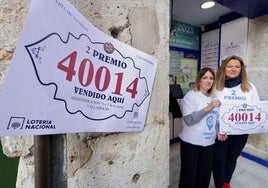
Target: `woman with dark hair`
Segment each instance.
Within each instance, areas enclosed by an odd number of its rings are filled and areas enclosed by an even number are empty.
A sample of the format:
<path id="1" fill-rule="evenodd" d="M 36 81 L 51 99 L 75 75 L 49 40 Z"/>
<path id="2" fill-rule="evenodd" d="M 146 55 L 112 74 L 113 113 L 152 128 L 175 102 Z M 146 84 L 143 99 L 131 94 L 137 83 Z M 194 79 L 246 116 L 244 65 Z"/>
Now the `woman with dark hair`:
<path id="1" fill-rule="evenodd" d="M 259 101 L 259 97 L 256 89 L 254 85 L 248 81 L 246 70 L 244 62 L 240 57 L 233 55 L 223 60 L 221 65 L 218 70 L 217 75 L 215 80 L 216 98 L 220 100 L 222 104 L 236 102 Z M 240 135 L 230 135 L 218 134 L 218 139 L 216 140 L 215 147 L 213 174 L 215 185 L 216 188 L 231 188 L 230 183 L 232 176 L 236 166 L 237 159 L 241 153 L 247 141 L 248 134 Z"/>
<path id="2" fill-rule="evenodd" d="M 221 104 L 219 100 L 213 99 L 212 94 L 215 75 L 214 71 L 210 68 L 203 68 L 198 72 L 193 89 L 188 92 L 183 98 L 182 107 L 183 118 L 182 125 L 182 129 L 179 135 L 181 142 L 180 148 L 181 162 L 181 167 L 179 188 L 208 188 L 211 176 L 213 161 L 213 146 L 215 142 L 216 134 L 216 128 L 215 130 L 216 122 L 217 112 L 213 109 Z"/>

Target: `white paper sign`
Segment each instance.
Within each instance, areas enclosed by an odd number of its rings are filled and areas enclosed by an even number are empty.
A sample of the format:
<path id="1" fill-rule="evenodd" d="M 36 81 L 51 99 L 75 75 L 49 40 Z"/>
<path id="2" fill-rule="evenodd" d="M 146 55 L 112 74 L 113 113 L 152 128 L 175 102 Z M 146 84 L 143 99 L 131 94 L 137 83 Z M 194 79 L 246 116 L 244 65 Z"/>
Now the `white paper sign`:
<path id="1" fill-rule="evenodd" d="M 118 41 L 100 31 L 90 23 L 66 0 L 32 0 L 24 28 L 22 33 L 0 96 L 0 115 L 0 135 L 27 135 L 52 134 L 78 132 L 131 132 L 143 130 L 145 122 L 150 99 L 157 66 L 157 59 Z"/>
<path id="2" fill-rule="evenodd" d="M 225 133 L 228 135 L 250 134 L 259 133 L 264 133 L 268 131 L 268 101 L 263 101 L 256 103 L 252 103 L 228 104 L 223 104 L 221 105 L 219 115 L 220 113 L 220 133 Z"/>
<path id="3" fill-rule="evenodd" d="M 224 59 L 231 55 L 237 55 L 241 57 L 246 63 L 247 61 L 247 52 L 246 54 L 247 49 L 248 29 L 249 19 L 246 17 L 241 17 L 241 18 L 225 23 L 221 25 L 221 31 L 220 52 L 220 64 L 223 59 Z"/>

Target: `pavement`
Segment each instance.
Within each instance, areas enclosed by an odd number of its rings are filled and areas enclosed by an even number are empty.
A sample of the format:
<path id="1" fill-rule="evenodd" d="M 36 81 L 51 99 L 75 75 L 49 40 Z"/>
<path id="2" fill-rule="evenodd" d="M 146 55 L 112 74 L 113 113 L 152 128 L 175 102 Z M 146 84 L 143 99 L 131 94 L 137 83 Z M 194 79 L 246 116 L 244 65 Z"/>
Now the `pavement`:
<path id="1" fill-rule="evenodd" d="M 268 188 L 268 167 L 265 165 L 261 163 L 256 162 L 256 160 L 253 160 L 248 157 L 245 157 L 241 155 L 238 159 L 236 168 L 232 178 L 231 183 L 230 182 L 232 188 Z M 180 173 L 180 141 L 173 143 L 170 146 L 170 184 L 168 188 L 178 188 L 179 179 Z M 211 179 L 209 187 L 210 188 L 214 188 L 214 182 L 212 177 Z"/>

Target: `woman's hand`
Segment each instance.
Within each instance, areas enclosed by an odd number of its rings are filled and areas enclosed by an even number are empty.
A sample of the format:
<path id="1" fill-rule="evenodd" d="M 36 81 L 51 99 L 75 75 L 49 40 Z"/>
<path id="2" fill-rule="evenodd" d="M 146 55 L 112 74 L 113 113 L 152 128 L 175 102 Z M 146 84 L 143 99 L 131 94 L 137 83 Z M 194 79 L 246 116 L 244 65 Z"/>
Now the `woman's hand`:
<path id="1" fill-rule="evenodd" d="M 220 100 L 216 99 L 213 99 L 209 105 L 213 108 L 212 109 L 216 107 L 219 107 L 221 104 Z"/>
<path id="2" fill-rule="evenodd" d="M 219 141 L 226 141 L 228 139 L 228 135 L 224 134 L 218 134 L 218 136 L 217 136 Z"/>
<path id="3" fill-rule="evenodd" d="M 221 104 L 220 100 L 216 99 L 213 99 L 210 103 L 205 109 L 206 112 L 208 112 L 215 108 L 215 107 L 219 107 Z"/>

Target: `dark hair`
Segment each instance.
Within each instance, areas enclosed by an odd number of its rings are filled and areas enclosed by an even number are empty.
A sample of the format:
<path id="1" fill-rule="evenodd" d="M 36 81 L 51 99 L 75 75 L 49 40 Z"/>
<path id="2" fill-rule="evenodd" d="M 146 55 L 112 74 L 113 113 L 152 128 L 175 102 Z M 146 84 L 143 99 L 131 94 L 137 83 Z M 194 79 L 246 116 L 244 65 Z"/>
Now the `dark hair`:
<path id="1" fill-rule="evenodd" d="M 193 87 L 194 92 L 195 91 L 199 91 L 200 89 L 200 83 L 202 78 L 207 72 L 211 72 L 212 76 L 213 74 L 213 79 L 215 79 L 215 74 L 214 70 L 208 67 L 205 67 L 203 68 L 199 71 L 198 72 L 196 78 L 195 83 Z M 211 93 L 213 89 L 213 86 L 208 90 L 208 94 L 212 94 Z M 214 86 L 214 83 L 213 84 Z"/>
<path id="2" fill-rule="evenodd" d="M 238 56 L 234 55 L 232 55 L 223 60 L 222 61 L 221 65 L 217 72 L 216 79 L 215 83 L 217 91 L 218 90 L 223 90 L 225 83 L 226 78 L 225 71 L 226 67 L 230 60 L 237 60 L 240 62 L 241 68 L 241 74 L 240 72 L 241 78 L 241 90 L 244 92 L 249 91 L 251 88 L 250 84 L 249 84 L 246 71 L 246 67 L 242 58 Z"/>

